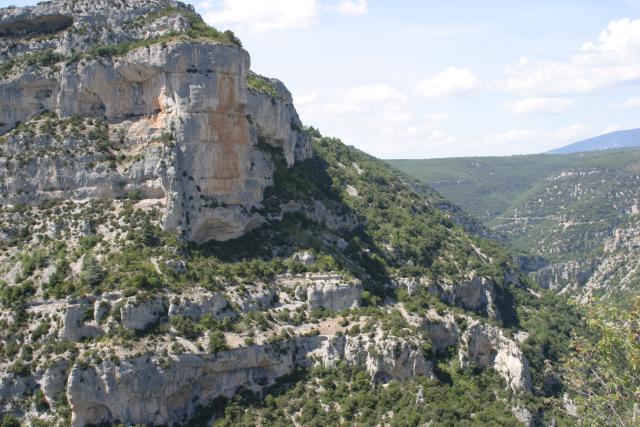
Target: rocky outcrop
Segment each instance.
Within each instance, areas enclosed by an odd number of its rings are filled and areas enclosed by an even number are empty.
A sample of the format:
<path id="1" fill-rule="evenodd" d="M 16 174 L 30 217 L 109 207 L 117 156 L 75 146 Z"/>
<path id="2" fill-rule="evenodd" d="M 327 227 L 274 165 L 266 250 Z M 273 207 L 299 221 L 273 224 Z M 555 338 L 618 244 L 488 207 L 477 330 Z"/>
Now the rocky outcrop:
<path id="1" fill-rule="evenodd" d="M 432 316 L 425 319 L 421 322 L 420 326 L 426 333 L 429 338 L 431 344 L 436 351 L 441 351 L 458 345 L 460 334 L 459 329 L 453 317 L 449 315 L 447 316 Z"/>
<path id="2" fill-rule="evenodd" d="M 374 383 L 407 380 L 417 376 L 434 377 L 431 348 L 437 352 L 449 351 L 450 347 L 456 347 L 462 367 L 474 364 L 482 368 L 493 368 L 504 378 L 508 388 L 517 391 L 530 390 L 530 375 L 527 361 L 514 340 L 508 339 L 500 329 L 463 315 L 441 315 L 430 309 L 425 317 L 407 314 L 399 307 L 404 316 L 421 332 L 400 338 L 379 327 L 364 333 L 343 329 L 314 336 L 304 336 L 309 330 L 309 324 L 294 328 L 294 337 L 273 344 L 239 347 L 213 354 L 180 339 L 190 350 L 185 355 L 159 350 L 140 357 L 138 351 L 126 352 L 120 349 L 72 366 L 60 358 L 48 363 L 46 368 L 24 378 L 10 375 L 0 381 L 0 394 L 4 393 L 10 399 L 18 399 L 26 393 L 33 393 L 39 384 L 48 402 L 53 406 L 65 389 L 74 414 L 73 426 L 81 426 L 103 422 L 148 423 L 174 425 L 185 422 L 196 413 L 198 407 L 206 405 L 218 396 L 231 396 L 243 387 L 257 391 L 299 366 L 321 365 L 332 368 L 342 361 L 365 368 Z M 72 323 L 77 331 L 89 326 L 114 331 L 120 326 L 140 332 L 171 316 L 183 316 L 197 321 L 207 314 L 219 319 L 232 314 L 228 309 L 226 297 L 201 289 L 143 299 L 124 297 L 117 293 L 107 294 L 67 308 L 59 302 L 48 302 L 31 307 L 39 313 L 53 315 L 62 311 L 65 318 L 78 319 Z M 341 275 L 310 275 L 279 276 L 276 281 L 278 288 L 290 290 L 281 294 L 290 295 L 310 285 L 317 292 L 339 289 L 346 284 L 352 289 L 361 289 L 358 282 L 348 284 Z M 104 307 L 108 301 L 112 317 L 102 316 L 104 324 L 98 325 L 89 316 L 99 307 Z M 254 299 L 273 291 L 264 284 L 254 287 Z M 244 307 L 248 309 L 270 309 L 279 305 L 271 298 L 260 306 Z M 328 292 L 323 301 L 342 301 L 343 295 Z M 79 357 L 91 357 L 92 350 Z M 227 291 L 231 298 L 237 289 Z M 170 301 L 168 312 L 164 301 Z"/>
<path id="3" fill-rule="evenodd" d="M 407 340 L 390 337 L 385 337 L 381 331 L 377 331 L 375 334 L 363 336 L 321 336 L 300 338 L 296 340 L 297 354 L 297 363 L 308 364 L 319 363 L 328 367 L 335 366 L 339 361 L 344 360 L 349 363 L 365 367 L 373 382 L 380 383 L 385 383 L 392 380 L 404 381 L 417 376 L 425 376 L 433 378 L 433 369 L 432 362 L 426 358 L 419 346 L 414 340 Z"/>
<path id="4" fill-rule="evenodd" d="M 110 311 L 111 307 L 109 302 L 104 300 L 97 300 L 94 304 L 93 312 L 94 320 L 99 324 L 103 322 L 106 318 Z"/>
<path id="5" fill-rule="evenodd" d="M 302 263 L 303 265 L 308 266 L 314 263 L 316 260 L 315 256 L 312 253 L 304 251 L 305 252 L 300 252 L 295 254 L 292 258 L 294 261 L 298 261 Z"/>
<path id="6" fill-rule="evenodd" d="M 585 286 L 589 279 L 597 268 L 600 260 L 596 258 L 589 259 L 570 261 L 548 265 L 531 274 L 541 288 L 556 290 L 557 292 L 578 291 Z"/>
<path id="7" fill-rule="evenodd" d="M 490 279 L 472 274 L 467 280 L 460 283 L 442 282 L 437 283 L 426 277 L 397 277 L 393 279 L 392 284 L 394 287 L 405 290 L 411 297 L 422 288 L 435 295 L 441 300 L 451 305 L 457 306 L 466 310 L 470 310 L 485 314 L 493 318 L 499 318 L 499 313 L 494 305 L 495 297 L 495 283 Z M 519 283 L 519 278 L 517 272 L 505 272 L 505 283 Z"/>
<path id="8" fill-rule="evenodd" d="M 283 354 L 270 346 L 252 346 L 208 356 L 192 355 L 175 356 L 168 367 L 162 367 L 155 357 L 142 357 L 123 361 L 118 365 L 108 362 L 84 368 L 77 365 L 71 370 L 67 384 L 67 396 L 74 413 L 72 426 L 76 427 L 118 420 L 127 424 L 173 425 L 185 421 L 194 414 L 199 404 L 205 406 L 212 400 L 220 396 L 231 397 L 240 385 L 255 386 L 259 383 L 268 384 L 293 369 L 292 350 L 289 346 Z"/>
<path id="9" fill-rule="evenodd" d="M 292 128 L 301 126 L 296 112 L 293 106 L 293 100 L 292 96 L 283 83 L 276 79 L 268 79 L 277 96 L 272 97 L 268 103 L 265 99 L 265 94 L 254 90 L 248 91 L 247 109 L 252 121 L 255 125 L 260 136 L 267 139 L 272 145 L 282 148 L 288 166 L 292 166 L 296 160 L 309 158 L 312 154 L 311 146 L 306 135 Z"/>
<path id="10" fill-rule="evenodd" d="M 27 376 L 6 372 L 0 372 L 0 401 L 4 401 L 13 398 L 21 398 L 28 394 L 30 394 L 36 389 L 37 385 L 33 376 Z"/>
<path id="11" fill-rule="evenodd" d="M 596 292 L 605 293 L 609 295 L 614 295 L 620 291 L 632 291 L 636 289 L 640 272 L 640 259 L 637 254 L 640 250 L 640 220 L 636 217 L 616 229 L 610 238 L 605 241 L 603 254 L 599 263 L 584 286 L 584 292 L 581 298 L 585 302 Z"/>
<path id="12" fill-rule="evenodd" d="M 429 291 L 450 304 L 459 306 L 467 310 L 482 312 L 491 316 L 495 317 L 497 313 L 493 304 L 495 299 L 495 285 L 492 280 L 482 277 L 474 276 L 470 280 L 457 284 L 430 284 Z"/>
<path id="13" fill-rule="evenodd" d="M 353 231 L 360 225 L 357 216 L 351 212 L 337 212 L 324 205 L 321 201 L 316 200 L 311 203 L 304 203 L 296 201 L 291 201 L 281 205 L 278 213 L 270 215 L 269 219 L 281 220 L 285 213 L 302 213 L 306 218 L 335 232 L 349 233 Z"/>
<path id="14" fill-rule="evenodd" d="M 296 294 L 299 295 L 306 293 L 306 299 L 309 310 L 320 308 L 331 311 L 340 311 L 349 308 L 355 308 L 360 306 L 361 302 L 362 287 L 359 283 L 355 282 L 354 283 L 346 282 L 341 279 L 336 279 L 329 276 L 326 277 L 316 276 L 313 281 L 296 289 Z"/>
<path id="15" fill-rule="evenodd" d="M 179 1 L 169 0 L 138 0 L 134 2 L 124 1 L 114 4 L 112 0 L 51 0 L 41 2 L 33 6 L 20 8 L 14 7 L 0 8 L 0 37 L 14 40 L 18 37 L 29 38 L 30 44 L 0 43 L 6 49 L 5 54 L 16 55 L 24 52 L 29 46 L 32 51 L 48 48 L 52 48 L 65 53 L 85 50 L 91 46 L 122 43 L 146 37 L 150 38 L 166 34 L 170 31 L 183 31 L 189 27 L 187 20 L 182 16 L 165 16 L 150 22 L 138 19 L 147 14 L 171 8 L 192 13 L 192 8 Z M 59 37 L 36 37 L 54 34 Z"/>
<path id="16" fill-rule="evenodd" d="M 204 315 L 210 315 L 214 318 L 221 318 L 228 307 L 228 302 L 222 295 L 207 293 L 194 293 L 190 295 L 183 295 L 179 297 L 173 297 L 168 310 L 168 316 L 181 316 L 196 321 L 200 320 Z"/>
<path id="17" fill-rule="evenodd" d="M 493 368 L 504 378 L 508 389 L 515 391 L 529 391 L 531 387 L 531 375 L 528 360 L 520 349 L 517 342 L 505 336 L 500 328 L 484 323 L 467 316 L 440 315 L 432 311 L 417 324 L 428 336 L 434 350 L 441 351 L 456 346 L 458 350 L 458 357 L 463 368 L 473 363 L 482 368 Z"/>
<path id="18" fill-rule="evenodd" d="M 506 380 L 508 388 L 514 391 L 529 391 L 531 387 L 531 375 L 528 361 L 518 346 L 516 342 L 506 337 L 500 329 L 496 327 L 476 322 L 472 322 L 460 337 L 459 357 L 462 367 L 468 366 L 472 362 L 483 368 L 492 367 Z"/>
<path id="19" fill-rule="evenodd" d="M 40 381 L 40 386 L 47 401 L 50 406 L 54 407 L 59 398 L 61 393 L 65 391 L 69 367 L 69 362 L 65 360 L 58 360 L 46 369 Z"/>
<path id="20" fill-rule="evenodd" d="M 64 317 L 62 333 L 61 332 L 62 337 L 76 343 L 84 338 L 93 338 L 104 333 L 104 331 L 99 326 L 90 324 L 86 322 L 87 314 L 90 313 L 93 315 L 93 306 L 82 304 L 68 306 Z"/>
<path id="21" fill-rule="evenodd" d="M 432 362 L 426 358 L 419 346 L 415 343 L 395 338 L 383 339 L 382 334 L 378 334 L 374 337 L 369 336 L 363 337 L 347 337 L 345 344 L 345 357 L 348 362 L 363 364 L 371 375 L 373 381 L 377 383 L 385 383 L 392 380 L 401 381 L 420 376 L 434 377 Z"/>
<path id="22" fill-rule="evenodd" d="M 549 265 L 549 262 L 545 259 L 539 256 L 516 256 L 512 258 L 516 264 L 521 271 L 528 273 L 534 272 L 539 270 Z"/>
<path id="23" fill-rule="evenodd" d="M 53 12 L 49 13 L 44 11 L 34 13 L 30 10 L 18 9 L 12 9 L 17 13 L 4 13 L 0 21 L 0 37 L 13 36 L 22 36 L 34 34 L 46 34 L 55 33 L 70 27 L 73 23 L 73 16 Z"/>
<path id="24" fill-rule="evenodd" d="M 419 342 L 413 338 L 396 338 L 376 329 L 373 333 L 362 335 L 324 335 L 295 338 L 291 341 L 267 345 L 255 345 L 212 354 L 189 354 L 172 356 L 168 364 L 155 355 L 122 360 L 117 364 L 107 361 L 89 366 L 76 366 L 71 369 L 67 383 L 67 396 L 74 413 L 73 426 L 83 426 L 90 423 L 111 422 L 116 419 L 126 423 L 148 423 L 173 425 L 186 421 L 195 414 L 198 407 L 207 405 L 215 398 L 221 396 L 231 397 L 241 387 L 258 390 L 293 370 L 295 366 L 311 366 L 316 364 L 331 367 L 342 361 L 364 367 L 374 382 L 403 381 L 418 376 L 434 377 L 432 363 L 423 352 Z M 483 368 L 492 367 L 507 381 L 507 387 L 515 391 L 530 390 L 529 365 L 515 342 L 505 337 L 498 328 L 467 319 L 468 326 L 462 333 L 449 314 L 439 322 L 430 321 L 423 323 L 436 349 L 458 344 L 460 361 L 463 367 L 472 362 Z"/>
<path id="25" fill-rule="evenodd" d="M 536 418 L 531 412 L 530 410 L 523 406 L 519 405 L 510 409 L 515 418 L 520 422 L 526 427 L 533 427 L 536 425 L 538 420 Z"/>
<path id="26" fill-rule="evenodd" d="M 241 291 L 237 289 L 229 291 L 229 295 L 231 299 L 239 308 L 244 313 L 252 311 L 268 309 L 273 306 L 276 298 L 276 293 L 274 289 L 264 284 L 258 284 L 251 286 L 247 286 Z"/>

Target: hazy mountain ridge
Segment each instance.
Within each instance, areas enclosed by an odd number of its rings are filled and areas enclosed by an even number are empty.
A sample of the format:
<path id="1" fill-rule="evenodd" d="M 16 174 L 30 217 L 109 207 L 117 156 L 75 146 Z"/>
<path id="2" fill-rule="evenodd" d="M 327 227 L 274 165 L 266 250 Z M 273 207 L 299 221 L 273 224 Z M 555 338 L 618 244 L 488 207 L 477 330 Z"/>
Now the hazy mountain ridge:
<path id="1" fill-rule="evenodd" d="M 578 142 L 559 148 L 549 151 L 548 154 L 567 154 L 592 151 L 631 148 L 640 146 L 640 129 L 625 130 L 616 131 Z"/>

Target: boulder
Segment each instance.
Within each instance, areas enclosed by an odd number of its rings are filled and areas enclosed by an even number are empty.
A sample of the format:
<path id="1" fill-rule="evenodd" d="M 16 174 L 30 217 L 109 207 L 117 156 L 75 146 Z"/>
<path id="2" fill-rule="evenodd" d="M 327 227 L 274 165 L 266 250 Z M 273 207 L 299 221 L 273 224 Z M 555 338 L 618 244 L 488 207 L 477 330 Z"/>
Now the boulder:
<path id="1" fill-rule="evenodd" d="M 293 255 L 293 260 L 301 262 L 303 265 L 308 266 L 314 263 L 316 260 L 315 256 L 312 253 L 304 251 L 306 252 L 299 252 Z"/>

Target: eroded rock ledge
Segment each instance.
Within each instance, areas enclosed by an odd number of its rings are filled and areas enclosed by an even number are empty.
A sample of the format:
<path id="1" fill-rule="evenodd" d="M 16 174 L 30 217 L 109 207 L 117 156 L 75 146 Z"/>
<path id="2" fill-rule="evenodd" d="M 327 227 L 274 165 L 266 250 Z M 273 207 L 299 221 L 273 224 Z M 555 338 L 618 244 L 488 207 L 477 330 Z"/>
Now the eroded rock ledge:
<path id="1" fill-rule="evenodd" d="M 363 340 L 359 337 L 331 336 L 299 337 L 290 342 L 234 349 L 214 355 L 202 355 L 188 354 L 176 356 L 169 366 L 162 366 L 157 357 L 141 357 L 124 361 L 118 365 L 108 362 L 85 368 L 77 366 L 71 369 L 67 383 L 67 395 L 74 412 L 72 425 L 77 427 L 104 422 L 123 421 L 129 424 L 142 423 L 165 424 L 173 425 L 185 421 L 194 414 L 199 406 L 206 406 L 214 399 L 221 396 L 232 397 L 240 387 L 258 391 L 264 386 L 272 384 L 280 377 L 292 372 L 296 366 L 320 363 L 330 367 L 341 360 L 364 365 L 374 380 L 404 380 L 419 375 L 433 376 L 431 362 L 427 361 L 415 343 L 389 339 L 383 340 L 379 334 L 375 339 Z"/>

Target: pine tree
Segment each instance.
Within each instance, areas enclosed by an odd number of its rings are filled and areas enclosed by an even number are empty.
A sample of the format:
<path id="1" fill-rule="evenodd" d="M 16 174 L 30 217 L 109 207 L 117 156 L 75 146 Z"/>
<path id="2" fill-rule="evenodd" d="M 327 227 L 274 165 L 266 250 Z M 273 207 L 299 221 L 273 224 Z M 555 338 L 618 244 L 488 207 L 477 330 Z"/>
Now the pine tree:
<path id="1" fill-rule="evenodd" d="M 158 241 L 155 228 L 147 217 L 143 223 L 138 233 L 138 241 L 145 246 L 155 246 Z"/>
<path id="2" fill-rule="evenodd" d="M 97 260 L 91 255 L 86 255 L 83 261 L 82 268 L 80 274 L 80 280 L 83 285 L 89 286 L 93 288 L 99 286 L 102 282 L 104 278 L 105 274 L 104 270 L 100 266 Z"/>

